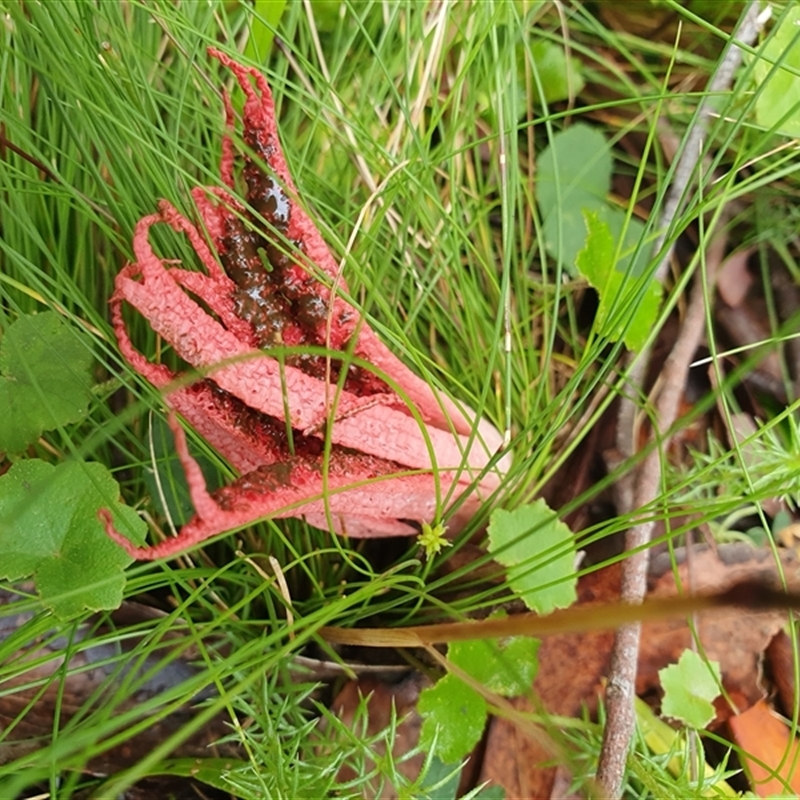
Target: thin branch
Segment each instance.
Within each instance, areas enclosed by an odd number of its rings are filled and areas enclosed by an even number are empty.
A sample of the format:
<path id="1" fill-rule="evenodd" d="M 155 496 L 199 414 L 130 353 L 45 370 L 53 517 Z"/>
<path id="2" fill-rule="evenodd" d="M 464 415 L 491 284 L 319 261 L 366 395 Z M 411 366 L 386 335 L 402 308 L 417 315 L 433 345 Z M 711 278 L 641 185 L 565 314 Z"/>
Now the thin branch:
<path id="1" fill-rule="evenodd" d="M 620 796 L 627 754 L 635 722 L 633 702 L 638 661 L 641 624 L 620 627 L 615 638 L 606 696 L 607 720 L 597 777 L 609 797 Z M 725 237 L 721 235 L 711 246 L 716 251 L 708 256 L 707 291 L 699 275 L 695 282 L 681 332 L 662 370 L 662 387 L 656 402 L 657 437 L 665 447 L 670 437 L 669 430 L 677 418 L 681 396 L 693 356 L 702 340 L 705 326 L 705 292 L 713 293 L 717 267 L 721 259 Z M 621 585 L 621 600 L 628 603 L 640 603 L 646 594 L 649 553 L 647 546 L 651 538 L 654 523 L 651 518 L 632 526 L 626 536 L 626 547 L 630 553 L 623 565 Z M 654 448 L 643 461 L 638 472 L 633 497 L 637 508 L 644 508 L 656 498 L 661 480 L 661 450 Z"/>
<path id="2" fill-rule="evenodd" d="M 734 44 L 728 50 L 708 86 L 708 94 L 700 104 L 694 124 L 688 132 L 685 145 L 676 166 L 674 180 L 663 209 L 659 228 L 661 232 L 653 247 L 656 254 L 660 251 L 679 212 L 685 204 L 687 188 L 703 151 L 709 120 L 714 112 L 712 96 L 727 89 L 743 58 L 743 50 Z M 632 356 L 628 381 L 635 392 L 622 397 L 618 419 L 617 447 L 623 459 L 633 456 L 637 452 L 634 439 L 635 419 L 638 409 L 634 398 L 643 385 L 647 366 L 650 359 L 650 348 L 646 348 Z M 752 45 L 766 20 L 759 15 L 759 4 L 757 0 L 751 0 L 747 10 L 733 39 L 746 45 Z M 663 255 L 654 276 L 662 285 L 668 274 L 674 246 L 670 246 Z"/>
<path id="3" fill-rule="evenodd" d="M 627 755 L 635 726 L 634 697 L 641 628 L 639 623 L 620 628 L 616 635 L 606 695 L 607 719 L 596 778 L 608 797 L 619 797 L 622 791 Z M 663 369 L 661 389 L 655 402 L 656 436 L 666 446 L 668 439 L 667 433 L 677 417 L 680 398 L 692 358 L 703 336 L 705 315 L 705 290 L 700 279 L 696 279 L 681 332 Z M 704 149 L 708 123 L 712 110 L 710 96 L 727 88 L 742 60 L 742 49 L 732 43 L 708 86 L 709 96 L 703 100 L 675 171 L 675 179 L 664 208 L 661 221 L 661 235 L 656 245 L 656 253 L 660 250 L 687 196 L 687 189 Z M 629 603 L 641 603 L 646 593 L 649 556 L 648 544 L 651 538 L 653 521 L 642 521 L 627 531 L 625 544 L 628 555 L 622 568 L 621 601 Z M 622 398 L 618 424 L 618 448 L 623 459 L 635 454 L 634 420 L 638 409 L 634 398 L 642 392 L 650 353 L 649 347 L 633 361 L 628 375 L 633 389 L 628 398 Z M 619 509 L 620 513 L 645 508 L 656 498 L 661 480 L 661 452 L 655 447 L 644 460 L 622 493 L 633 504 L 631 509 Z M 749 45 L 754 41 L 763 22 L 759 15 L 759 2 L 751 2 L 733 38 Z M 661 281 L 666 277 L 672 253 L 671 246 L 664 254 L 655 276 Z M 708 280 L 712 291 L 717 258 L 709 267 Z"/>

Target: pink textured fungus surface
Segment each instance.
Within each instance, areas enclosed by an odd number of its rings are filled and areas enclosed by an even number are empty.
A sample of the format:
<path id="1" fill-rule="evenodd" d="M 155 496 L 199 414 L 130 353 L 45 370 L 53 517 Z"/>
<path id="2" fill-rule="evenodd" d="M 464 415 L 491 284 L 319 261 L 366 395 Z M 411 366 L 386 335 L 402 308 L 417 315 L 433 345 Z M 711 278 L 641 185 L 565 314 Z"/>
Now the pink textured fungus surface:
<path id="1" fill-rule="evenodd" d="M 196 514 L 175 537 L 152 547 L 137 547 L 114 528 L 108 511 L 99 512 L 109 535 L 135 559 L 152 559 L 174 555 L 208 538 L 269 516 L 304 516 L 311 524 L 355 537 L 405 535 L 415 532 L 408 522 L 429 522 L 440 516 L 442 498 L 460 502 L 450 527 L 459 527 L 498 484 L 502 469 L 490 465 L 502 439 L 493 426 L 429 387 L 386 348 L 359 313 L 343 296 L 348 292 L 337 265 L 314 223 L 302 209 L 278 139 L 272 96 L 264 76 L 211 47 L 208 52 L 234 73 L 246 96 L 243 113 L 246 153 L 237 156 L 230 133 L 223 139 L 221 175 L 230 192 L 198 186 L 192 193 L 202 223 L 197 227 L 164 200 L 157 213 L 138 221 L 132 242 L 136 261 L 120 270 L 110 302 L 112 323 L 123 355 L 142 376 L 165 392 L 178 455 L 185 471 Z M 136 309 L 188 365 L 206 377 L 175 389 L 178 375 L 164 365 L 151 362 L 132 345 L 123 315 L 124 303 Z M 178 412 L 242 474 L 238 480 L 210 495 L 173 412 Z M 154 254 L 148 234 L 155 224 L 165 224 L 186 235 L 206 272 L 187 271 Z M 272 347 L 325 347 L 330 356 L 303 353 L 278 360 L 269 354 Z M 239 161 L 247 190 L 245 205 L 233 197 L 235 162 Z M 226 95 L 225 108 L 229 131 L 234 125 L 234 112 Z M 353 362 L 353 357 L 373 366 L 372 370 Z"/>

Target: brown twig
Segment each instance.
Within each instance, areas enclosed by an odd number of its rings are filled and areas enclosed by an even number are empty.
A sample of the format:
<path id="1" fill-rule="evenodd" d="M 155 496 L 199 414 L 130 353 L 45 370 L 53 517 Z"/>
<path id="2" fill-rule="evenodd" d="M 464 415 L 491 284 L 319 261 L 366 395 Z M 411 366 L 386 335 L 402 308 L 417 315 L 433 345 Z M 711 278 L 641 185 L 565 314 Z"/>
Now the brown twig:
<path id="1" fill-rule="evenodd" d="M 744 580 L 719 593 L 662 597 L 652 597 L 639 604 L 617 603 L 606 605 L 579 604 L 541 616 L 536 611 L 483 619 L 394 628 L 365 628 L 321 627 L 315 633 L 323 640 L 331 644 L 378 648 L 410 648 L 481 639 L 495 639 L 516 636 L 530 636 L 540 638 L 551 635 L 615 629 L 633 622 L 653 622 L 731 608 L 741 608 L 750 612 L 777 609 L 800 611 L 800 593 L 785 591 L 776 579 L 765 582 L 760 580 Z"/>
<path id="2" fill-rule="evenodd" d="M 597 775 L 607 797 L 619 797 L 622 789 L 627 755 L 635 724 L 634 697 L 641 626 L 637 623 L 620 627 L 615 638 L 606 696 L 607 718 Z M 668 432 L 677 417 L 679 401 L 691 360 L 703 334 L 707 291 L 712 291 L 714 264 L 709 264 L 708 287 L 696 279 L 681 333 L 663 369 L 661 389 L 655 401 L 656 436 L 664 448 L 669 437 Z M 687 195 L 687 188 L 700 160 L 712 108 L 707 98 L 702 102 L 675 171 L 675 178 L 662 215 L 661 235 L 655 247 L 659 251 Z M 622 565 L 621 601 L 628 603 L 641 603 L 646 593 L 649 552 L 648 547 L 654 522 L 646 520 L 632 526 L 626 535 L 625 547 L 629 554 Z M 648 347 L 632 362 L 628 378 L 634 390 L 622 398 L 618 424 L 618 449 L 624 459 L 633 456 L 637 450 L 634 432 L 634 423 L 638 408 L 634 398 L 642 393 L 650 352 Z M 621 493 L 632 505 L 619 511 L 625 513 L 646 507 L 656 498 L 661 478 L 661 455 L 658 448 L 653 448 Z M 728 87 L 742 59 L 742 50 L 732 42 L 708 87 L 709 96 Z M 735 34 L 735 40 L 749 44 L 754 41 L 761 24 L 758 2 L 751 2 Z M 673 251 L 670 247 L 663 255 L 656 274 L 657 279 L 664 280 Z"/>
<path id="3" fill-rule="evenodd" d="M 611 798 L 619 795 L 630 738 L 634 727 L 633 701 L 639 650 L 640 627 L 638 623 L 620 628 L 616 635 L 606 694 L 607 720 L 597 777 Z M 711 245 L 717 252 L 709 255 L 705 286 L 699 277 L 695 282 L 681 332 L 664 366 L 661 377 L 661 388 L 656 401 L 657 436 L 664 446 L 671 436 L 669 430 L 677 419 L 680 401 L 690 364 L 704 333 L 707 292 L 713 292 L 716 268 L 721 258 L 723 236 Z M 634 525 L 626 534 L 626 547 L 630 553 L 622 567 L 621 596 L 626 603 L 639 603 L 646 595 L 649 554 L 648 546 L 654 523 L 651 518 Z M 656 498 L 661 480 L 662 454 L 654 447 L 640 465 L 633 494 L 635 508 L 644 508 Z"/>

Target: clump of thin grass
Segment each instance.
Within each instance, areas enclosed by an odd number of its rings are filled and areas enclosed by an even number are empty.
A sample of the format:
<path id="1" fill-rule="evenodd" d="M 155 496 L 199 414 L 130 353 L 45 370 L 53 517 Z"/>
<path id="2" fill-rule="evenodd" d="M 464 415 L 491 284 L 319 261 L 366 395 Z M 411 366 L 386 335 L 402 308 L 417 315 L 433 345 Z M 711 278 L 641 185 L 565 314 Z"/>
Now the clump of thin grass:
<path id="1" fill-rule="evenodd" d="M 512 506 L 535 497 L 577 449 L 623 388 L 619 367 L 623 347 L 592 334 L 582 319 L 587 287 L 548 258 L 535 205 L 536 155 L 559 129 L 583 118 L 601 126 L 615 142 L 645 137 L 652 157 L 640 163 L 619 153 L 619 171 L 638 191 L 618 202 L 656 220 L 671 176 L 655 142 L 659 115 L 682 133 L 697 103 L 696 88 L 712 70 L 720 49 L 649 40 L 609 28 L 587 7 L 506 2 L 446 5 L 359 3 L 324 22 L 303 4 L 287 4 L 278 32 L 282 43 L 262 66 L 275 92 L 283 141 L 303 200 L 344 265 L 351 292 L 387 343 L 431 382 L 471 405 L 506 432 L 515 463 L 496 502 Z M 129 257 L 132 226 L 164 197 L 189 213 L 189 189 L 216 183 L 222 125 L 219 70 L 204 55 L 208 43 L 239 50 L 263 20 L 243 4 L 104 3 L 94 7 L 53 2 L 9 7 L 0 48 L 0 129 L 6 143 L 0 176 L 0 327 L 22 314 L 53 307 L 92 334 L 97 359 L 98 399 L 87 421 L 33 449 L 40 457 L 98 460 L 115 470 L 127 499 L 155 515 L 144 473 L 155 468 L 147 442 L 151 414 L 162 415 L 161 399 L 121 360 L 108 325 L 105 305 L 120 265 Z M 189 649 L 200 671 L 173 689 L 174 705 L 188 701 L 201 686 L 215 686 L 216 696 L 196 720 L 160 745 L 114 786 L 118 790 L 149 770 L 191 731 L 219 712 L 236 717 L 238 697 L 254 702 L 265 672 L 278 671 L 326 624 L 351 625 L 370 619 L 415 622 L 443 614 L 466 615 L 512 598 L 507 587 L 482 587 L 456 598 L 451 589 L 489 557 L 443 575 L 434 571 L 486 523 L 487 510 L 438 562 L 421 564 L 416 547 L 399 548 L 393 561 L 377 568 L 361 550 L 298 523 L 266 523 L 207 549 L 180 570 L 163 565 L 132 568 L 127 596 L 156 598 L 171 615 L 143 626 L 136 652 L 170 661 Z M 751 473 L 729 450 L 670 474 L 652 513 L 668 523 L 675 502 L 703 496 L 708 520 L 736 509 L 741 475 L 754 503 L 782 489 L 781 446 L 791 451 L 797 438 L 786 411 L 768 422 L 757 441 L 770 442 L 777 471 Z M 162 704 L 112 714 L 137 687 L 113 689 L 104 709 L 81 716 L 41 754 L 0 766 L 0 776 L 15 792 L 36 781 L 56 782 L 118 739 L 168 713 Z M 743 182 L 707 192 L 679 216 L 672 237 L 707 213 L 780 177 L 795 192 L 796 169 L 788 153 L 763 156 L 769 141 L 759 132 L 727 129 L 724 107 L 705 148 L 715 167 L 734 171 L 754 162 Z M 580 60 L 587 85 L 578 103 L 531 105 L 532 88 L 542 81 L 529 43 L 540 39 L 559 44 Z M 268 690 L 295 699 L 287 707 L 272 703 L 260 722 L 302 730 L 299 695 L 276 682 Z M 289 583 L 293 625 L 287 626 L 287 602 L 261 556 L 275 555 Z M 191 265 L 192 254 L 180 238 L 158 231 L 156 248 Z M 620 517 L 575 534 L 584 542 L 610 536 L 630 523 Z M 680 280 L 669 291 L 652 336 L 682 299 Z M 145 323 L 135 320 L 133 337 L 146 353 L 159 347 Z M 734 402 L 734 377 L 697 407 Z M 270 760 L 253 735 L 245 748 L 254 771 Z M 565 513 L 591 501 L 604 487 L 599 483 L 571 501 Z M 41 613 L 25 628 L 31 638 L 49 629 Z M 6 644 L 0 659 L 7 675 L 19 668 Z M 195 439 L 223 480 L 231 472 Z M 786 242 L 793 219 L 788 213 L 779 221 Z M 760 239 L 757 223 L 745 218 L 752 239 Z M 60 796 L 68 796 L 78 779 L 68 778 Z M 586 753 L 597 747 L 587 727 Z"/>

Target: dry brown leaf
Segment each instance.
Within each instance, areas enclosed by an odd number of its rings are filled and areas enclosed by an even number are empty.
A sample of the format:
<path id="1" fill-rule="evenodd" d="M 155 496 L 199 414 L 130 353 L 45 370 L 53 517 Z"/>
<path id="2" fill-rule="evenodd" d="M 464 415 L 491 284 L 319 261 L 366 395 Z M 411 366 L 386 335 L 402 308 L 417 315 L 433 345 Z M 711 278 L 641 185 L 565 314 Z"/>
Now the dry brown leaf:
<path id="1" fill-rule="evenodd" d="M 558 716 L 578 716 L 585 707 L 594 712 L 607 670 L 614 634 L 608 631 L 545 636 L 539 654 L 539 670 L 534 686 L 536 703 L 527 698 L 514 698 L 509 705 L 522 714 L 543 712 Z M 761 663 L 765 649 L 788 619 L 786 611 L 748 612 L 740 609 L 699 615 L 700 646 L 709 657 L 720 662 L 727 695 L 739 711 L 762 699 Z M 508 797 L 565 797 L 570 783 L 563 764 L 555 765 L 551 750 L 534 741 L 510 720 L 497 717 L 491 720 L 477 782 L 489 781 L 502 787 Z M 704 545 L 693 548 L 691 556 L 692 589 L 698 593 L 718 594 L 745 581 L 756 584 L 780 585 L 778 568 L 769 549 L 758 550 L 745 544 L 732 544 L 713 549 Z M 640 661 L 639 694 L 660 690 L 658 671 L 677 661 L 693 640 L 686 620 L 644 623 Z M 391 688 L 372 676 L 347 685 L 333 706 L 344 720 L 351 720 L 360 695 L 370 693 L 370 731 L 375 732 L 387 724 L 393 702 L 400 714 L 412 708 L 416 700 L 405 683 Z M 685 548 L 678 548 L 674 554 L 665 553 L 653 560 L 649 597 L 670 599 L 688 591 L 690 570 Z M 582 577 L 578 585 L 579 603 L 584 607 L 613 605 L 619 600 L 619 564 Z M 793 551 L 780 551 L 781 568 L 791 590 L 800 587 L 800 560 Z M 395 748 L 395 757 L 409 750 L 417 741 L 419 718 L 415 713 Z M 735 711 L 725 701 L 718 706 L 719 719 L 725 719 Z M 545 731 L 558 748 L 559 730 L 551 729 Z M 375 797 L 394 797 L 392 786 L 379 793 Z M 409 762 L 407 775 L 415 774 L 416 762 Z"/>
<path id="2" fill-rule="evenodd" d="M 796 700 L 795 689 L 795 649 L 792 641 L 785 631 L 781 630 L 770 643 L 765 653 L 766 666 L 768 674 L 776 689 L 780 707 L 784 714 L 791 717 L 794 713 Z"/>
<path id="3" fill-rule="evenodd" d="M 557 715 L 576 716 L 584 706 L 594 710 L 607 668 L 614 636 L 610 631 L 547 637 L 541 645 L 539 672 L 534 686 L 544 710 Z M 760 663 L 764 650 L 786 621 L 787 614 L 781 611 L 744 614 L 739 610 L 700 616 L 699 626 L 702 644 L 710 658 L 720 661 L 726 691 L 740 707 L 748 707 L 764 697 L 760 682 Z M 494 718 L 488 735 L 481 780 L 491 779 L 503 787 L 508 797 L 563 797 L 556 784 L 556 766 L 548 766 L 550 756 L 506 720 Z M 770 551 L 739 544 L 720 546 L 716 552 L 705 546 L 695 548 L 692 559 L 695 591 L 720 592 L 745 579 L 778 582 L 778 571 Z M 644 624 L 643 630 L 637 690 L 640 695 L 660 687 L 657 671 L 677 661 L 683 651 L 691 645 L 692 635 L 685 619 Z M 619 592 L 619 569 L 617 565 L 580 579 L 579 602 L 585 604 L 616 602 Z M 674 597 L 678 592 L 669 553 L 654 559 L 649 597 Z M 791 589 L 800 585 L 797 556 L 792 551 L 781 551 L 781 561 Z M 683 547 L 676 552 L 680 585 L 688 587 L 688 568 Z M 526 697 L 514 700 L 515 709 L 530 713 L 534 709 Z M 727 705 L 717 709 L 722 719 L 732 713 Z"/>
<path id="4" fill-rule="evenodd" d="M 752 790 L 760 797 L 783 797 L 800 795 L 800 753 L 796 740 L 791 738 L 789 727 L 770 708 L 763 699 L 743 713 L 730 718 L 729 725 L 734 741 L 741 749 L 739 756 L 750 781 Z"/>
<path id="5" fill-rule="evenodd" d="M 753 279 L 746 265 L 753 251 L 750 249 L 733 252 L 722 264 L 717 275 L 717 286 L 720 297 L 728 306 L 737 307 L 741 304 L 751 287 Z"/>
<path id="6" fill-rule="evenodd" d="M 577 716 L 585 703 L 592 711 L 596 706 L 601 681 L 607 670 L 614 635 L 612 630 L 579 634 L 568 634 L 545 637 L 539 652 L 539 668 L 534 685 L 541 707 L 551 714 L 563 716 Z M 560 788 L 565 782 L 557 780 L 559 773 L 550 756 L 542 747 L 519 730 L 510 720 L 494 718 L 489 729 L 480 781 L 490 780 L 504 788 L 507 798 L 537 798 L 566 797 Z M 598 605 L 615 602 L 619 595 L 619 565 L 614 565 L 606 569 L 584 576 L 578 586 L 579 604 Z M 528 698 L 516 698 L 511 702 L 518 711 L 531 713 L 535 710 Z"/>
<path id="7" fill-rule="evenodd" d="M 763 654 L 770 642 L 786 622 L 787 614 L 781 611 L 752 612 L 743 615 L 740 609 L 699 616 L 697 624 L 701 650 L 711 659 L 720 662 L 723 684 L 742 712 L 765 696 L 761 680 L 761 665 Z M 678 552 L 678 584 L 686 592 L 691 584 L 694 592 L 711 593 L 722 592 L 742 580 L 757 580 L 779 585 L 779 573 L 772 554 L 768 549 L 755 549 L 744 543 L 721 546 L 716 552 L 706 547 L 696 548 L 692 556 L 692 583 L 689 582 L 689 569 L 684 550 Z M 692 632 L 684 620 L 670 620 L 644 624 L 636 693 L 641 695 L 659 687 L 658 671 L 668 664 L 677 662 L 682 652 L 692 645 Z M 663 554 L 653 564 L 654 571 L 663 570 L 663 574 L 651 582 L 649 597 L 673 597 L 678 591 L 675 578 L 669 566 L 669 554 Z M 790 589 L 796 589 L 800 583 L 798 557 L 791 550 L 780 550 L 781 563 Z M 717 707 L 722 719 L 734 710 Z"/>

